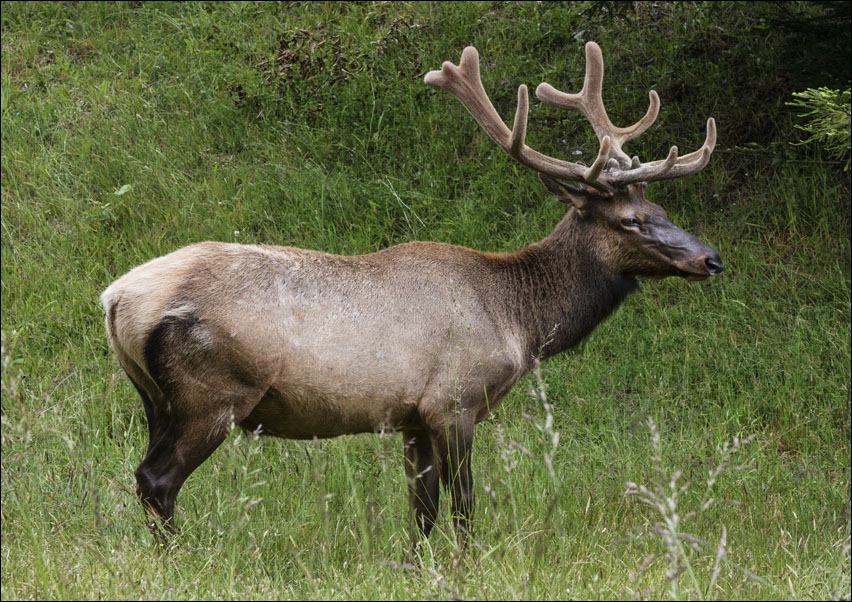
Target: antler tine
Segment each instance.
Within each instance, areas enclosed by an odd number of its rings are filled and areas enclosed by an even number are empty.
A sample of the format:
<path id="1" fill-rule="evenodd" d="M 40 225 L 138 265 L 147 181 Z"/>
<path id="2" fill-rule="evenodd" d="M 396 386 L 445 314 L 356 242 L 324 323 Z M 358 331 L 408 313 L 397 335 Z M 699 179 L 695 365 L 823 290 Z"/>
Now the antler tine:
<path id="1" fill-rule="evenodd" d="M 528 88 L 523 84 L 518 87 L 518 104 L 511 132 L 507 127 L 489 99 L 481 82 L 478 51 L 470 45 L 464 49 L 458 67 L 448 61 L 443 62 L 441 71 L 430 71 L 423 77 L 426 84 L 448 91 L 457 98 L 486 132 L 509 156 L 539 172 L 558 178 L 583 181 L 590 184 L 596 180 L 603 169 L 610 152 L 611 144 L 609 140 L 602 141 L 600 152 L 595 162 L 589 167 L 576 163 L 559 160 L 539 153 L 525 144 L 528 109 Z"/>
<path id="2" fill-rule="evenodd" d="M 607 136 L 611 137 L 612 144 L 611 157 L 616 159 L 622 169 L 629 169 L 631 162 L 630 157 L 622 151 L 622 145 L 644 133 L 654 122 L 658 115 L 660 103 L 658 94 L 653 89 L 649 93 L 649 107 L 645 115 L 632 126 L 622 128 L 614 125 L 608 117 L 602 99 L 602 87 L 604 72 L 604 66 L 601 49 L 597 43 L 591 41 L 586 43 L 586 69 L 583 88 L 576 94 L 568 94 L 555 89 L 550 84 L 542 83 L 536 88 L 536 95 L 543 103 L 562 108 L 574 109 L 587 118 L 600 141 Z"/>
<path id="3" fill-rule="evenodd" d="M 659 177 L 653 179 L 655 180 L 675 178 L 690 175 L 699 171 L 707 165 L 716 143 L 716 126 L 715 121 L 712 117 L 707 120 L 707 132 L 705 140 L 702 146 L 698 150 L 678 158 L 675 166 L 669 171 Z"/>
<path id="4" fill-rule="evenodd" d="M 424 82 L 429 85 L 446 90 L 457 97 L 491 138 L 502 148 L 506 148 L 510 146 L 511 133 L 505 125 L 488 98 L 481 83 L 478 52 L 474 47 L 468 46 L 463 50 L 460 63 L 456 66 L 449 61 L 443 62 L 441 71 L 429 71 L 424 78 Z"/>
<path id="5" fill-rule="evenodd" d="M 557 90 L 545 82 L 536 88 L 536 95 L 543 103 L 578 111 L 590 122 L 600 142 L 598 155 L 591 166 L 560 160 L 541 154 L 525 144 L 529 102 L 527 87 L 521 84 L 518 89 L 518 103 L 512 131 L 507 127 L 489 99 L 481 81 L 478 52 L 471 46 L 464 48 L 459 66 L 445 60 L 440 71 L 429 71 L 423 79 L 429 85 L 446 90 L 457 98 L 486 132 L 509 156 L 539 172 L 557 178 L 584 182 L 604 192 L 611 192 L 628 184 L 674 178 L 695 173 L 706 165 L 715 146 L 716 138 L 715 121 L 711 117 L 707 123 L 707 134 L 702 148 L 679 158 L 677 146 L 672 146 L 666 159 L 642 164 L 637 157 L 630 158 L 622 149 L 622 145 L 644 133 L 656 121 L 660 106 L 659 96 L 653 89 L 649 93 L 649 107 L 646 113 L 638 122 L 628 127 L 615 127 L 608 117 L 602 99 L 602 87 L 604 68 L 601 50 L 597 43 L 589 41 L 586 45 L 586 69 L 583 88 L 576 94 L 568 94 Z"/>
<path id="6" fill-rule="evenodd" d="M 681 157 L 677 157 L 677 147 L 672 147 L 668 157 L 664 160 L 641 164 L 637 157 L 633 157 L 633 169 L 614 173 L 609 176 L 612 184 L 620 186 L 642 181 L 647 182 L 683 177 L 698 172 L 706 166 L 715 147 L 716 141 L 716 128 L 715 121 L 711 116 L 707 123 L 707 132 L 704 144 L 697 150 Z"/>

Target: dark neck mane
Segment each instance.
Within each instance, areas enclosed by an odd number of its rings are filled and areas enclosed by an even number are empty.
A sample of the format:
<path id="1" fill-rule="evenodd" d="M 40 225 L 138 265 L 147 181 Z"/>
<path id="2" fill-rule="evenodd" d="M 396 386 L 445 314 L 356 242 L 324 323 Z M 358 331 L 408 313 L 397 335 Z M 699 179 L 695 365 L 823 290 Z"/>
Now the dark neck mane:
<path id="1" fill-rule="evenodd" d="M 516 313 L 513 319 L 521 332 L 528 333 L 527 350 L 531 357 L 544 359 L 576 346 L 616 309 L 630 293 L 639 288 L 636 280 L 611 272 L 595 254 L 589 234 L 585 232 L 576 212 L 571 210 L 548 237 L 517 252 L 502 256 L 502 272 L 505 278 L 505 293 L 516 297 L 507 304 Z"/>

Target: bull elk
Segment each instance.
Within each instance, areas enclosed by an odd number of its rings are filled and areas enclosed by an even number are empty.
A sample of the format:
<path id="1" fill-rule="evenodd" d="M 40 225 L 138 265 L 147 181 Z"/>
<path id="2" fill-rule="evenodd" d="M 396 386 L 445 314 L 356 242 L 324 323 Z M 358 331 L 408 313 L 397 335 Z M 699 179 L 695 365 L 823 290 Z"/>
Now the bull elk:
<path id="1" fill-rule="evenodd" d="M 708 163 L 716 138 L 714 119 L 708 119 L 706 140 L 699 150 L 681 157 L 673 146 L 666 159 L 645 163 L 624 153 L 621 145 L 643 133 L 656 120 L 660 98 L 651 90 L 648 113 L 631 127 L 614 127 L 602 103 L 603 60 L 598 44 L 587 43 L 584 87 L 578 94 L 565 94 L 542 82 L 535 93 L 543 103 L 578 111 L 591 123 L 599 141 L 598 155 L 590 166 L 545 156 L 525 145 L 528 104 L 527 86 L 520 85 L 513 129 L 509 130 L 491 103 L 481 83 L 477 50 L 465 47 L 458 66 L 449 62 L 425 75 L 425 83 L 452 93 L 507 155 L 538 172 L 546 187 L 570 208 L 549 236 L 516 252 L 494 253 L 434 242 L 410 242 L 361 256 L 340 256 L 300 248 L 201 242 L 143 264 L 118 279 L 102 293 L 107 333 L 119 361 L 143 400 L 150 438 L 145 456 L 135 471 L 136 490 L 156 529 L 173 530 L 175 498 L 188 476 L 224 441 L 235 425 L 260 434 L 298 440 L 386 430 L 402 432 L 414 541 L 429 535 L 437 518 L 440 484 L 449 491 L 454 525 L 464 544 L 473 507 L 471 456 L 474 429 L 539 359 L 545 359 L 577 345 L 638 287 L 637 278 L 681 277 L 700 281 L 723 270 L 718 252 L 670 222 L 662 208 L 643 198 L 647 182 L 695 174 Z"/>

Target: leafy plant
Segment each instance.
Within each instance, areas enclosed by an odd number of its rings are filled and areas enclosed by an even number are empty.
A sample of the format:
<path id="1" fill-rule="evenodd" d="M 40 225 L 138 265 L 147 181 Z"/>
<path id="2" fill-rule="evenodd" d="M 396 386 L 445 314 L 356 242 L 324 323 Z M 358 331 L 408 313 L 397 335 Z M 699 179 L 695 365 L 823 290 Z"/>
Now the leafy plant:
<path id="1" fill-rule="evenodd" d="M 808 137 L 795 145 L 816 144 L 824 148 L 829 157 L 844 162 L 844 171 L 850 171 L 850 127 L 852 123 L 852 117 L 850 101 L 850 89 L 836 90 L 825 87 L 815 88 L 810 88 L 802 92 L 793 92 L 795 100 L 786 104 L 800 109 L 804 112 L 797 113 L 799 117 L 808 120 L 803 124 L 796 124 L 795 127 L 807 133 Z"/>

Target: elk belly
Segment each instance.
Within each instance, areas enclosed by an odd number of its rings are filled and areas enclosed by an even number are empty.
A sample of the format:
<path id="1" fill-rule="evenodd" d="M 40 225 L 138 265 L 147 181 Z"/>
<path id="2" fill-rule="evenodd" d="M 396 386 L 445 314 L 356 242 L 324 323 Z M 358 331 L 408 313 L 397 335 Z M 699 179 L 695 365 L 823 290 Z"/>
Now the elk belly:
<path id="1" fill-rule="evenodd" d="M 346 434 L 400 430 L 419 424 L 416 400 L 384 395 L 331 395 L 326 391 L 306 386 L 298 387 L 290 386 L 282 389 L 273 388 L 268 391 L 240 426 L 256 433 L 294 439 L 328 438 Z"/>

